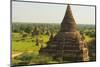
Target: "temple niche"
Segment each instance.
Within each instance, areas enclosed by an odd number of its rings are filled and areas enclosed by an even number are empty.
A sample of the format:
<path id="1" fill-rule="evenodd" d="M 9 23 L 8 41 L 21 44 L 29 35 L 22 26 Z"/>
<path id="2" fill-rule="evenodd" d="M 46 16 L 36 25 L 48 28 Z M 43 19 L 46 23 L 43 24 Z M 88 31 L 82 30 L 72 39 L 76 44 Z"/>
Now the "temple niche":
<path id="1" fill-rule="evenodd" d="M 39 52 L 40 52 L 40 54 L 48 55 L 53 57 L 53 59 L 58 60 L 60 63 L 60 61 L 65 62 L 76 62 L 85 61 L 89 61 L 88 50 L 86 46 L 86 44 L 84 40 L 80 34 L 77 30 L 77 25 L 74 18 L 72 14 L 71 7 L 69 4 L 67 7 L 67 9 L 65 13 L 65 15 L 62 21 L 60 31 L 51 39 L 50 40 L 47 44 L 47 47 L 43 48 L 41 48 Z"/>

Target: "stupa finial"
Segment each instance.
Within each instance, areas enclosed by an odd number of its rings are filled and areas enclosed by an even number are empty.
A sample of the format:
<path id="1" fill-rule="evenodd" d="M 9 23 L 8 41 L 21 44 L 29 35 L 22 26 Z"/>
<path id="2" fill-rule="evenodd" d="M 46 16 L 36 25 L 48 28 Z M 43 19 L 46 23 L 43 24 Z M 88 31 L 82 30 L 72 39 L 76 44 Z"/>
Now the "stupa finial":
<path id="1" fill-rule="evenodd" d="M 67 9 L 65 13 L 65 15 L 61 24 L 61 31 L 64 32 L 76 31 L 76 25 L 72 12 L 71 7 L 68 3 Z"/>

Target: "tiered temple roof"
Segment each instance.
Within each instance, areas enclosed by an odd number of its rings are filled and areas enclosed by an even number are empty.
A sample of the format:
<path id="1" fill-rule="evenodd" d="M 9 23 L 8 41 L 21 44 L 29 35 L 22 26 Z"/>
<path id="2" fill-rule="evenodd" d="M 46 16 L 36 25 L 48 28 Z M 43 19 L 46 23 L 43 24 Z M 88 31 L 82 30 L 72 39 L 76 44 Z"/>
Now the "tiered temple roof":
<path id="1" fill-rule="evenodd" d="M 85 42 L 81 40 L 81 36 L 79 32 L 77 31 L 76 26 L 77 28 L 76 23 L 73 16 L 70 5 L 68 5 L 67 8 L 67 10 L 66 10 L 64 18 L 61 24 L 61 28 L 59 32 L 58 31 L 57 36 L 56 34 L 52 40 L 50 39 L 51 40 L 47 43 L 47 47 L 43 48 L 40 50 L 40 54 L 45 54 L 46 56 L 46 54 L 53 57 L 55 59 L 60 58 L 64 61 L 73 61 L 71 62 L 75 61 L 88 61 L 89 59 L 88 55 L 88 51 L 87 48 L 83 47 L 85 46 L 82 47 L 82 43 L 84 45 L 83 43 Z M 86 49 L 86 53 L 85 51 Z M 83 59 L 85 58 L 85 60 Z M 84 56 L 85 54 L 85 57 Z"/>
<path id="2" fill-rule="evenodd" d="M 68 5 L 67 10 L 66 10 L 64 18 L 61 24 L 61 32 L 69 32 L 76 31 L 76 23 L 72 14 L 71 8 L 70 5 Z"/>

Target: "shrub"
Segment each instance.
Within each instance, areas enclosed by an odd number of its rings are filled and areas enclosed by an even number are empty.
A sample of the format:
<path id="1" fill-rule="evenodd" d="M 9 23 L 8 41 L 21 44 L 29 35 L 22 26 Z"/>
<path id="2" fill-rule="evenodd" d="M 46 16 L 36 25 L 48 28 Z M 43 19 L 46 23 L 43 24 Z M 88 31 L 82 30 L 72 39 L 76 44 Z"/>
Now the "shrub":
<path id="1" fill-rule="evenodd" d="M 15 64 L 15 61 L 17 65 L 18 63 L 18 65 L 22 65 L 35 64 L 43 64 L 48 63 L 53 60 L 52 59 L 52 58 L 47 56 L 39 55 L 38 55 L 34 53 L 26 53 L 26 52 L 22 54 L 23 55 L 18 56 L 14 59 L 19 60 L 21 61 L 17 63 L 17 62 L 15 60 L 13 63 Z"/>

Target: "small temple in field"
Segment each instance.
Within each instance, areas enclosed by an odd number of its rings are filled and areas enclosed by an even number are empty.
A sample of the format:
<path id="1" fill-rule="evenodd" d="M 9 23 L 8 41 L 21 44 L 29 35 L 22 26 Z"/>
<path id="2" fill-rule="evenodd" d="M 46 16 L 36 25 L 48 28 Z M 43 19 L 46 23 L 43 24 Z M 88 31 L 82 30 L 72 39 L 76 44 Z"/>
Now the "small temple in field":
<path id="1" fill-rule="evenodd" d="M 53 59 L 64 62 L 76 62 L 85 61 L 89 61 L 88 51 L 88 47 L 87 49 L 86 44 L 80 33 L 77 31 L 77 25 L 74 18 L 72 12 L 71 7 L 68 3 L 67 9 L 65 13 L 65 15 L 62 21 L 60 30 L 52 39 L 51 38 L 47 44 L 47 47 L 43 48 L 41 48 L 39 52 L 40 52 L 40 54 L 48 55 L 53 57 Z"/>

